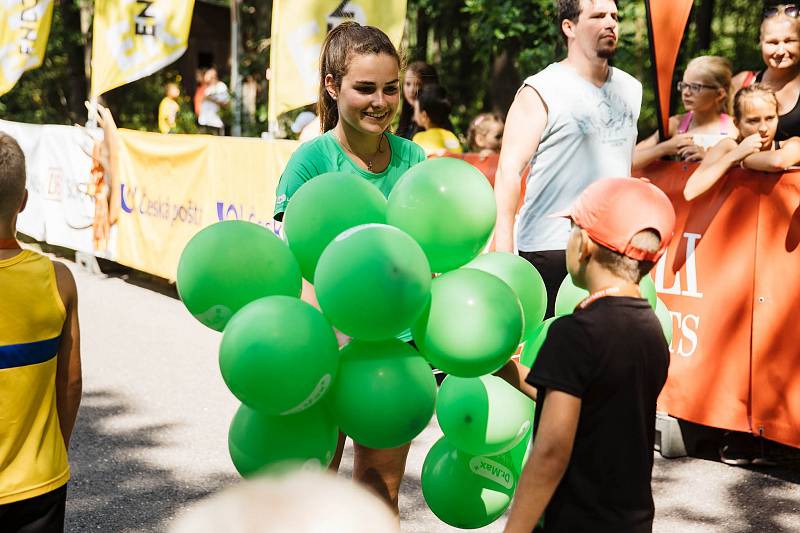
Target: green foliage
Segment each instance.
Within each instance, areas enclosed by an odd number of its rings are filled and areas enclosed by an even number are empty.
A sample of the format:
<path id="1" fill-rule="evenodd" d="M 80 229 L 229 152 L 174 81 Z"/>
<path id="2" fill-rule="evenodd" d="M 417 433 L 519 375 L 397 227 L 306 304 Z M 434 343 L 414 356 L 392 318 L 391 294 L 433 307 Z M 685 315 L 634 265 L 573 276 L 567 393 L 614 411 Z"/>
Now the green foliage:
<path id="1" fill-rule="evenodd" d="M 453 121 L 458 131 L 463 133 L 470 119 L 479 112 L 507 107 L 505 96 L 514 92 L 523 79 L 562 57 L 564 53 L 553 0 L 409 0 L 405 47 L 409 59 L 424 59 L 438 67 L 443 85 L 449 90 L 453 104 Z M 6 119 L 32 123 L 68 123 L 86 120 L 74 111 L 81 108 L 81 102 L 72 102 L 69 81 L 76 79 L 88 86 L 83 71 L 70 66 L 67 48 L 86 44 L 78 26 L 65 15 L 65 8 L 74 8 L 87 0 L 56 0 L 52 28 L 43 67 L 26 73 L 13 90 L 0 98 L 0 116 Z M 676 77 L 680 76 L 690 58 L 707 53 L 731 58 L 735 71 L 762 68 L 758 43 L 761 3 L 748 0 L 695 0 L 694 14 L 687 30 L 676 70 Z M 250 76 L 258 85 L 257 107 L 253 117 L 243 116 L 243 133 L 256 136 L 266 129 L 266 82 L 263 76 L 267 66 L 272 2 L 268 0 L 241 0 L 240 25 L 242 47 L 240 69 L 243 78 Z M 648 39 L 643 0 L 618 0 L 621 19 L 619 52 L 612 62 L 644 83 L 643 105 L 639 125 L 641 134 L 648 134 L 656 128 L 656 118 Z M 156 131 L 157 109 L 165 84 L 178 78 L 173 66 L 110 92 L 106 97 L 121 126 Z M 190 132 L 197 130 L 189 95 L 183 95 L 178 120 L 179 131 Z M 701 48 L 699 41 L 698 13 L 704 8 L 713 8 L 709 47 Z M 679 97 L 673 96 L 673 111 L 678 111 Z"/>

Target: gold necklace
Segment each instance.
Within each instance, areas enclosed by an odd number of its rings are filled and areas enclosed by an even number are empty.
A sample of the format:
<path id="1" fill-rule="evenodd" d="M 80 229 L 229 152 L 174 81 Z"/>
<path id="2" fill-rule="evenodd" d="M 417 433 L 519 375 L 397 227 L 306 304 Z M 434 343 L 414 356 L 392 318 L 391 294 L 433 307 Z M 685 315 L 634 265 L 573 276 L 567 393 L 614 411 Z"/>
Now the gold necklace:
<path id="1" fill-rule="evenodd" d="M 337 133 L 334 133 L 335 137 L 342 147 L 350 153 L 361 160 L 366 163 L 368 172 L 373 172 L 373 165 L 374 161 L 378 156 L 379 154 L 383 153 L 382 147 L 384 136 L 382 133 L 380 138 L 378 146 L 376 150 L 370 159 L 363 158 L 354 152 L 350 147 L 348 143 L 345 143 L 343 139 L 341 139 Z"/>

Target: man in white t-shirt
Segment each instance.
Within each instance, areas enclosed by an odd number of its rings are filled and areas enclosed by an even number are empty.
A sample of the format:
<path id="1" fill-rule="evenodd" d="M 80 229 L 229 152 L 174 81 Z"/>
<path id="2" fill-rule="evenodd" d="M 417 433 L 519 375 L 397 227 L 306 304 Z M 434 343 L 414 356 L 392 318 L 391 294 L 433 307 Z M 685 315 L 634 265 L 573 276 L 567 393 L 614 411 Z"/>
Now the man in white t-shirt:
<path id="1" fill-rule="evenodd" d="M 636 139 L 642 92 L 642 84 L 626 73 L 609 65 L 608 61 L 615 54 L 618 38 L 617 8 L 614 0 L 558 0 L 558 19 L 567 47 L 567 57 L 525 80 L 508 112 L 495 184 L 497 214 L 495 245 L 498 251 L 513 252 L 515 215 L 520 193 L 520 175 L 530 165 L 524 201 L 517 224 L 516 247 L 520 255 L 529 260 L 543 276 L 548 293 L 548 316 L 552 316 L 557 289 L 566 275 L 565 250 L 570 231 L 569 220 L 547 217 L 552 213 L 568 208 L 588 185 L 601 178 L 629 176 Z"/>
<path id="2" fill-rule="evenodd" d="M 220 110 L 229 104 L 230 98 L 227 87 L 223 82 L 218 79 L 218 75 L 216 69 L 212 67 L 207 70 L 204 76 L 205 87 L 204 92 L 204 97 L 200 105 L 200 112 L 198 118 L 198 124 L 204 128 L 207 132 L 217 135 L 224 135 L 224 124 L 220 116 Z"/>

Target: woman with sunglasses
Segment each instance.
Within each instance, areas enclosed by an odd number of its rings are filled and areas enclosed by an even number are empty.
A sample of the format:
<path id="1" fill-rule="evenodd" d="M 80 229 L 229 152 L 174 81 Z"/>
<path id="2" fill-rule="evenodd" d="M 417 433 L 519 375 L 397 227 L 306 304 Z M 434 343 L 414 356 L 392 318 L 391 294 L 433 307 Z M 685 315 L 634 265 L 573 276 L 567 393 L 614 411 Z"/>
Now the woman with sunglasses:
<path id="1" fill-rule="evenodd" d="M 730 102 L 731 68 L 730 64 L 726 59 L 716 56 L 702 56 L 694 59 L 688 64 L 682 81 L 677 83 L 677 90 L 681 95 L 686 114 L 671 116 L 668 125 L 670 138 L 660 142 L 660 135 L 658 131 L 637 145 L 634 153 L 633 168 L 638 169 L 643 168 L 652 162 L 664 157 L 675 156 L 687 161 L 701 161 L 708 150 L 721 140 L 729 137 L 736 138 L 737 130 L 728 114 Z"/>
<path id="2" fill-rule="evenodd" d="M 800 134 L 800 23 L 798 16 L 800 9 L 797 4 L 782 4 L 765 9 L 761 27 L 760 46 L 766 69 L 757 72 L 745 71 L 736 75 L 733 80 L 734 91 L 757 82 L 773 90 L 778 100 L 778 127 L 776 139 L 781 141 Z"/>

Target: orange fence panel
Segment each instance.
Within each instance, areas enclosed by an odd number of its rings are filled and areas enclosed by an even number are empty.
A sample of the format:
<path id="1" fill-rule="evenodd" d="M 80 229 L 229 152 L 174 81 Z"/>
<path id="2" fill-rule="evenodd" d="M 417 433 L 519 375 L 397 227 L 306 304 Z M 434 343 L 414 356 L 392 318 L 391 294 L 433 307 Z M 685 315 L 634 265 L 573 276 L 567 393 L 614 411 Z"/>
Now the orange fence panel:
<path id="1" fill-rule="evenodd" d="M 800 329 L 797 324 L 800 313 L 800 192 L 800 172 L 791 172 L 779 177 L 764 175 L 759 177 L 761 192 L 759 207 L 756 260 L 755 268 L 752 352 L 752 427 L 754 433 L 800 448 Z"/>
<path id="2" fill-rule="evenodd" d="M 779 176 L 737 170 L 731 171 L 712 191 L 690 203 L 683 199 L 682 190 L 695 165 L 673 162 L 657 162 L 641 172 L 668 194 L 677 212 L 675 239 L 653 273 L 659 295 L 672 313 L 674 330 L 669 377 L 658 403 L 660 408 L 681 419 L 720 428 L 751 432 L 800 448 L 800 357 L 800 328 L 791 327 L 799 309 L 800 290 L 800 173 L 790 172 Z"/>

